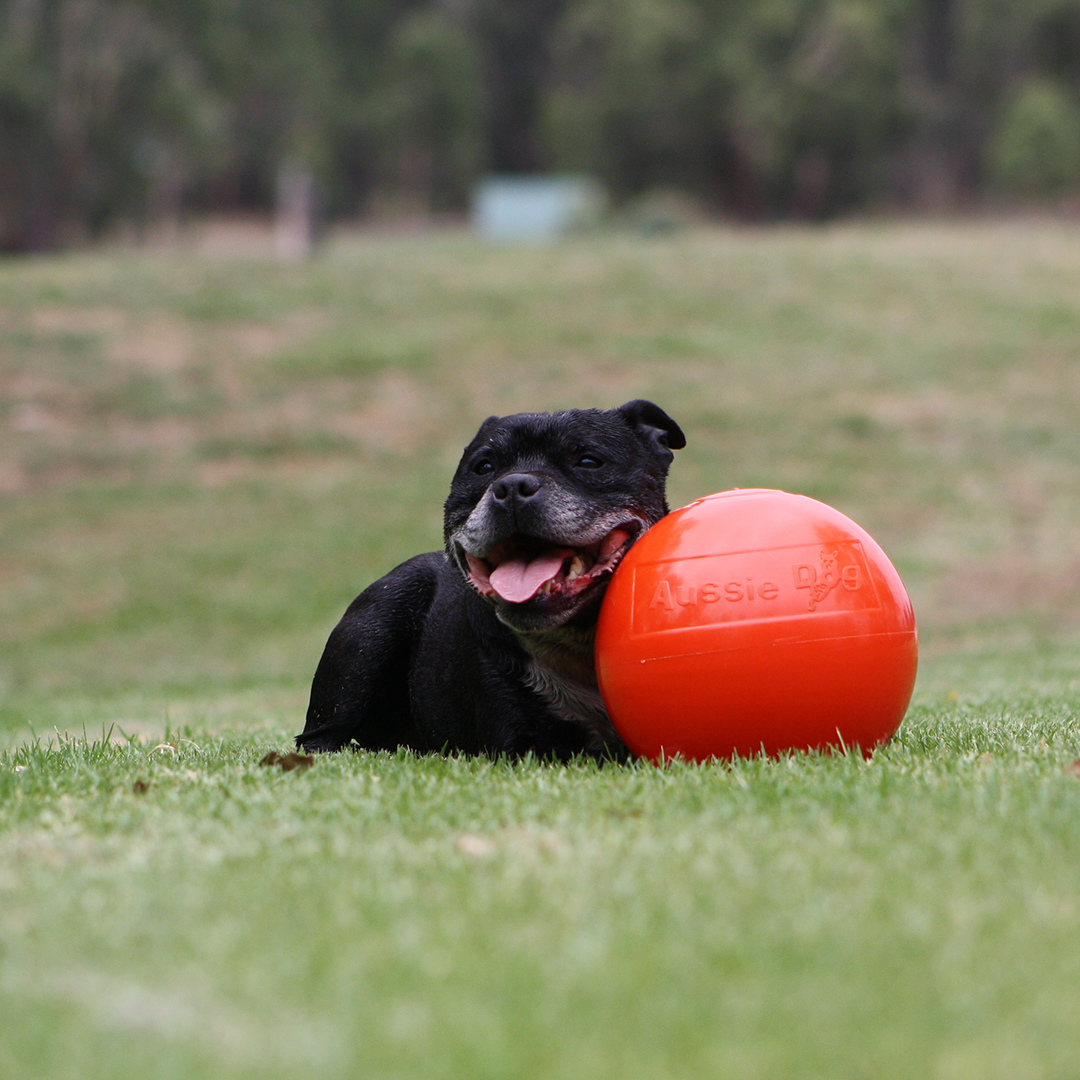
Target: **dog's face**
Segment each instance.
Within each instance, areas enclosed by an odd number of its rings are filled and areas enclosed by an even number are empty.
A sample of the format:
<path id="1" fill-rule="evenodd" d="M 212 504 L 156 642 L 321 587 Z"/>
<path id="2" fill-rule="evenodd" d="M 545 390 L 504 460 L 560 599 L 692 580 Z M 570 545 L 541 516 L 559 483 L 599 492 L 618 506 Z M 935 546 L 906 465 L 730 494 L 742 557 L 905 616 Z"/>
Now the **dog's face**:
<path id="1" fill-rule="evenodd" d="M 521 414 L 487 420 L 463 454 L 445 505 L 446 550 L 473 588 L 492 603 L 500 620 L 518 632 L 542 631 L 594 619 L 610 575 L 635 539 L 666 513 L 665 482 L 673 451 L 686 445 L 682 430 L 657 405 L 637 400 L 612 411 L 578 410 L 548 414 Z"/>

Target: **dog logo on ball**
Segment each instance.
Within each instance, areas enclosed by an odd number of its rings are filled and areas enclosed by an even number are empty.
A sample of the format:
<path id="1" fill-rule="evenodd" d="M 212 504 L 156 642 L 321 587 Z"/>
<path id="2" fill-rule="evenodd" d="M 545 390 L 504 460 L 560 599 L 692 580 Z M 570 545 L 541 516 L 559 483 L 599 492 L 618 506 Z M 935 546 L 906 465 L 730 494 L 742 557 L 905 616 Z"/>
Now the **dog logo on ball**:
<path id="1" fill-rule="evenodd" d="M 861 569 L 857 562 L 852 562 L 841 569 L 839 565 L 840 558 L 838 549 L 821 550 L 818 568 L 807 563 L 794 564 L 793 571 L 796 589 L 809 589 L 808 607 L 811 612 L 841 584 L 848 591 L 854 592 L 861 588 L 862 582 Z"/>

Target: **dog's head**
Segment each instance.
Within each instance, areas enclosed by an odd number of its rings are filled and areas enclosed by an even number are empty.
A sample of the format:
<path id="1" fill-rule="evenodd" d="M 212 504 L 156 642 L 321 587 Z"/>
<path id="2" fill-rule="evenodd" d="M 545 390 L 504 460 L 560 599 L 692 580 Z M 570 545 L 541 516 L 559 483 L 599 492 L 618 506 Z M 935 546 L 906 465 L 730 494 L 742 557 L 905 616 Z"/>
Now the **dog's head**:
<path id="1" fill-rule="evenodd" d="M 446 550 L 473 588 L 492 603 L 500 620 L 516 631 L 540 631 L 595 619 L 609 576 L 635 539 L 666 513 L 665 482 L 673 451 L 686 445 L 681 428 L 656 404 L 638 399 L 612 411 L 579 410 L 488 418 L 465 450 L 445 505 Z"/>

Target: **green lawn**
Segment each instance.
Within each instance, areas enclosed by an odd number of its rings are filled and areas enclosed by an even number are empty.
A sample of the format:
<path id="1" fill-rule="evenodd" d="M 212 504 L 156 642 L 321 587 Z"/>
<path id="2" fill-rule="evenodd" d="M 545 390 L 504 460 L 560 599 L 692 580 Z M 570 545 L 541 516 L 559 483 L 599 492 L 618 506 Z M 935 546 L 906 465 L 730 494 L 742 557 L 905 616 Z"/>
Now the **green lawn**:
<path id="1" fill-rule="evenodd" d="M 118 250 L 0 263 L 0 1077 L 400 1077 L 1065 1078 L 1080 1075 L 1080 345 L 1080 227 L 1053 222 L 704 231 L 654 239 L 602 234 L 543 247 L 489 247 L 462 234 L 339 236 L 307 267 L 187 251 L 163 257 Z M 409 554 L 439 546 L 442 498 L 461 447 L 489 412 L 619 403 L 652 396 L 684 426 L 690 443 L 672 468 L 672 504 L 732 486 L 775 486 L 825 499 L 868 528 L 898 565 L 916 604 L 923 658 L 912 711 L 892 743 L 874 756 L 809 756 L 702 766 L 565 767 L 350 754 L 289 772 L 259 762 L 301 727 L 308 681 L 330 627 L 359 587 Z"/>

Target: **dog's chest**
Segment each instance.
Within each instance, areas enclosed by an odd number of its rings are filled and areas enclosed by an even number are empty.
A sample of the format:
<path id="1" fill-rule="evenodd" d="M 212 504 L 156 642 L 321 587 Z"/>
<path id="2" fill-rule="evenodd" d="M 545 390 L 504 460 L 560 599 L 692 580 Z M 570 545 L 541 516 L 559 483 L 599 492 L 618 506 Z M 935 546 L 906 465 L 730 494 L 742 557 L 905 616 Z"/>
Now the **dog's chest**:
<path id="1" fill-rule="evenodd" d="M 529 663 L 526 673 L 526 683 L 546 701 L 551 709 L 562 719 L 583 726 L 589 734 L 589 749 L 596 750 L 622 745 L 609 717 L 598 689 L 582 684 L 555 671 L 533 658 Z"/>

